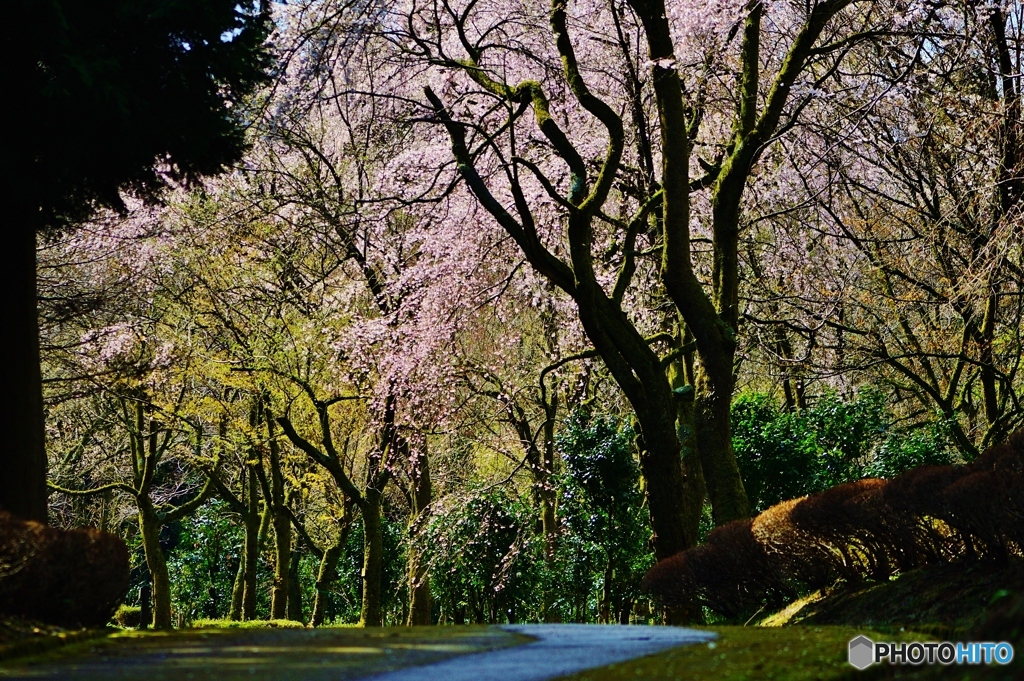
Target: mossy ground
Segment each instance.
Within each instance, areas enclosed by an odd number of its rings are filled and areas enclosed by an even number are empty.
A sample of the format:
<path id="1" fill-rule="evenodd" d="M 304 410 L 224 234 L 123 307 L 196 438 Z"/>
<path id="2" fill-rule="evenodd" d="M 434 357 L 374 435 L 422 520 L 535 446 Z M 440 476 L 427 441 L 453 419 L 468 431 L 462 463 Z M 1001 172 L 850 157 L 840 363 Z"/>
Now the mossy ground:
<path id="1" fill-rule="evenodd" d="M 964 636 L 981 624 L 994 609 L 1005 601 L 1024 594 L 1024 563 L 1016 561 L 1001 565 L 993 562 L 965 562 L 933 565 L 909 572 L 890 582 L 837 590 L 817 600 L 812 600 L 791 615 L 787 624 L 820 625 L 857 625 L 885 632 L 904 629 L 930 633 L 938 637 Z"/>
<path id="2" fill-rule="evenodd" d="M 849 675 L 851 668 L 847 661 L 848 641 L 860 634 L 871 636 L 872 632 L 857 628 L 828 626 L 775 628 L 734 626 L 706 627 L 717 633 L 719 638 L 708 643 L 678 648 L 654 655 L 583 672 L 567 677 L 562 681 L 622 681 L 628 680 L 751 681 L 762 679 L 780 681 L 800 681 L 842 679 Z M 904 639 L 917 638 L 910 634 L 901 634 Z"/>
<path id="3" fill-rule="evenodd" d="M 237 679 L 272 678 L 281 681 L 327 679 L 343 681 L 403 667 L 431 663 L 448 657 L 516 645 L 530 639 L 490 627 L 328 628 L 318 629 L 216 627 L 165 632 L 129 631 L 115 633 L 102 640 L 69 646 L 43 656 L 21 659 L 0 666 L 0 678 L 66 679 L 70 680 L 143 679 L 147 681 L 233 681 Z"/>
<path id="4" fill-rule="evenodd" d="M 103 637 L 115 629 L 70 629 L 63 627 L 24 619 L 17 617 L 0 615 L 0 662 L 44 653 L 73 643 Z"/>

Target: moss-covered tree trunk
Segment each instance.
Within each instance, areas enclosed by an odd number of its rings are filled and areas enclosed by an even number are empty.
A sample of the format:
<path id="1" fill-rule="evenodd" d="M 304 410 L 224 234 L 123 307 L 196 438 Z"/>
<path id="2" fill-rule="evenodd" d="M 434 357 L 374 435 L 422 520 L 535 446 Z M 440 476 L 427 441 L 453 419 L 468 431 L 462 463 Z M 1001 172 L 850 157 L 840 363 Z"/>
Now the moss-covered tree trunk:
<path id="1" fill-rule="evenodd" d="M 310 626 L 317 627 L 324 623 L 327 603 L 331 586 L 336 578 L 338 564 L 349 529 L 346 527 L 338 542 L 329 547 L 323 552 L 316 577 L 314 602 L 311 615 Z"/>
<path id="2" fill-rule="evenodd" d="M 288 612 L 288 601 L 290 589 L 291 564 L 292 560 L 291 547 L 290 522 L 288 518 L 272 512 L 274 531 L 274 576 L 271 593 L 271 619 L 286 619 Z"/>
<path id="3" fill-rule="evenodd" d="M 232 621 L 240 621 L 242 616 L 242 607 L 244 587 L 245 571 L 245 561 L 244 538 L 242 552 L 239 557 L 238 566 L 234 580 L 232 590 L 230 609 L 228 615 Z"/>
<path id="4" fill-rule="evenodd" d="M 269 504 L 264 504 L 263 513 L 259 509 L 259 485 L 255 472 L 250 470 L 247 477 L 248 488 L 246 501 L 248 509 L 244 520 L 245 528 L 243 552 L 244 572 L 241 616 L 243 620 L 251 620 L 256 618 L 257 571 L 260 549 L 269 524 L 270 511 Z"/>
<path id="5" fill-rule="evenodd" d="M 382 496 L 380 491 L 372 488 L 366 490 L 363 496 L 364 502 L 361 508 L 364 534 L 363 540 L 364 558 L 361 574 L 362 586 L 362 595 L 360 625 L 367 627 L 378 627 L 383 626 L 382 600 L 383 533 L 382 518 Z"/>
<path id="6" fill-rule="evenodd" d="M 732 373 L 714 378 L 704 371 L 698 374 L 694 422 L 697 447 L 716 526 L 750 515 L 750 505 L 739 471 L 733 448 L 731 432 L 731 406 L 733 391 Z"/>
<path id="7" fill-rule="evenodd" d="M 172 628 L 171 603 L 171 585 L 165 555 L 159 541 L 161 523 L 152 504 L 147 497 L 141 497 L 138 501 L 138 517 L 145 555 L 152 582 L 153 614 L 153 628 L 158 629 L 168 629 Z"/>
<path id="8" fill-rule="evenodd" d="M 269 503 L 271 508 L 275 542 L 275 569 L 271 597 L 271 619 L 285 619 L 288 613 L 287 605 L 289 590 L 289 581 L 291 565 L 291 520 L 286 507 L 287 501 L 286 497 L 280 449 L 274 435 L 274 421 L 268 409 L 266 415 L 269 443 L 270 485 Z"/>

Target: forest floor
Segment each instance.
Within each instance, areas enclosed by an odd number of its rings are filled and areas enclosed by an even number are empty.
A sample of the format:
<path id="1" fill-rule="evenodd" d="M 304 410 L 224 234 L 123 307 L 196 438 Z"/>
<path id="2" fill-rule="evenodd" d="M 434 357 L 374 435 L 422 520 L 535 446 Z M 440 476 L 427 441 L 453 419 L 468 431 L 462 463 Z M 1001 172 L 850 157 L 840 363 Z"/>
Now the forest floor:
<path id="1" fill-rule="evenodd" d="M 172 632 L 122 632 L 38 656 L 0 664 L 0 679 L 67 679 L 71 681 L 126 679 L 151 681 L 267 679 L 275 681 L 366 678 L 370 681 L 536 681 L 559 678 L 575 681 L 617 681 L 627 679 L 733 681 L 760 679 L 799 681 L 845 679 L 853 669 L 846 664 L 847 641 L 867 630 L 838 626 L 772 628 L 729 626 L 694 629 L 664 627 L 589 625 L 527 625 L 506 627 L 326 628 L 315 630 L 277 628 L 257 629 L 188 629 Z"/>
<path id="2" fill-rule="evenodd" d="M 62 627 L 0 614 L 0 662 L 33 655 L 37 655 L 78 642 L 106 636 L 115 629 L 67 629 Z"/>

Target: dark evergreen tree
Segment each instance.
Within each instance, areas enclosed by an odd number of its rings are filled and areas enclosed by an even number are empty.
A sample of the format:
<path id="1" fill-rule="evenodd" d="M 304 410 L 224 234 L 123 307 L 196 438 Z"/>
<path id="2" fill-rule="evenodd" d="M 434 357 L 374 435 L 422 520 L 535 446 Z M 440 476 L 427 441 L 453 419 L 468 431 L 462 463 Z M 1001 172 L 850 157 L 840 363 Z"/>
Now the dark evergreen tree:
<path id="1" fill-rule="evenodd" d="M 0 430 L 4 437 L 4 473 L 0 478 L 0 507 L 27 518 L 46 521 L 46 473 L 36 291 L 35 244 L 39 230 L 67 228 L 103 207 L 122 208 L 121 191 L 152 201 L 169 182 L 188 183 L 221 171 L 239 159 L 245 148 L 245 120 L 242 103 L 267 77 L 271 61 L 267 38 L 272 26 L 264 0 L 15 0 L 4 5 L 7 28 L 2 39 L 2 83 L 5 94 L 5 134 L 0 137 L 0 192 L 6 217 L 0 229 L 0 266 L 8 282 L 0 299 L 6 351 L 0 361 Z"/>

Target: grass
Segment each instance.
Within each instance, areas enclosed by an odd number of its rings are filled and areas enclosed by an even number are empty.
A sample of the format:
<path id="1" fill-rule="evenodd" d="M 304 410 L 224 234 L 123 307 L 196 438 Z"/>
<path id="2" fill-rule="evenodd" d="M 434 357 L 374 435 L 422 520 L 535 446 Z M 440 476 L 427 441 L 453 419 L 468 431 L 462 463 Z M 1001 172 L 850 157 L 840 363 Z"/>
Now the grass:
<path id="1" fill-rule="evenodd" d="M 848 641 L 860 634 L 872 637 L 873 632 L 862 629 L 835 626 L 770 628 L 734 626 L 706 627 L 719 635 L 715 641 L 681 648 L 564 677 L 563 681 L 617 681 L 634 680 L 741 681 L 767 680 L 782 681 L 801 681 L 841 679 L 848 677 L 853 669 L 847 662 Z M 896 636 L 874 635 L 877 640 L 923 640 L 920 636 L 903 633 Z"/>
<path id="2" fill-rule="evenodd" d="M 271 628 L 302 629 L 306 626 L 301 622 L 290 620 L 255 620 L 239 621 L 228 619 L 200 619 L 192 622 L 188 627 L 194 629 L 208 628 L 227 629 L 260 629 Z M 344 625 L 342 626 L 354 627 L 358 625 Z"/>
<path id="3" fill-rule="evenodd" d="M 341 681 L 415 665 L 427 664 L 454 656 L 517 645 L 530 639 L 504 631 L 485 627 L 464 627 L 326 628 L 318 629 L 213 627 L 162 632 L 126 631 L 115 633 L 102 640 L 72 645 L 42 656 L 17 660 L 0 666 L 0 678 L 10 677 L 85 681 L 140 677 L 149 681 L 229 681 L 270 677 L 280 681 L 329 679 Z"/>

